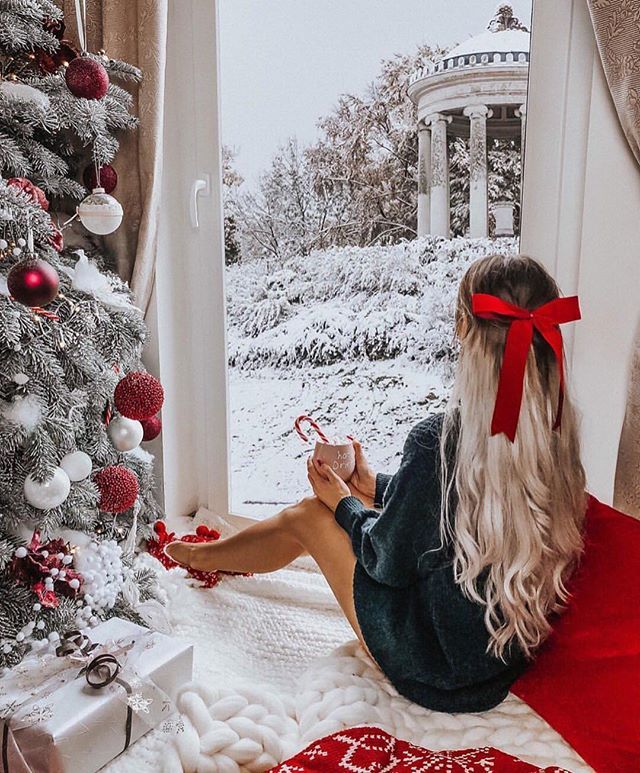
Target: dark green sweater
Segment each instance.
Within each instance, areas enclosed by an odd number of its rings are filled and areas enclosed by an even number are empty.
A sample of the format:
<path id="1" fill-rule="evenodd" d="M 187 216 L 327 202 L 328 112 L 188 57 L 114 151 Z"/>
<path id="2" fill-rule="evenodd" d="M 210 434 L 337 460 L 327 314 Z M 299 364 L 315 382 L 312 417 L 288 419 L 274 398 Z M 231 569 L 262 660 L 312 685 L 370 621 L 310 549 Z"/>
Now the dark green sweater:
<path id="1" fill-rule="evenodd" d="M 443 414 L 436 414 L 415 425 L 406 439 L 400 469 L 394 476 L 377 475 L 375 505 L 383 510 L 366 509 L 357 498 L 349 496 L 340 500 L 334 516 L 350 536 L 357 559 L 353 585 L 356 614 L 367 646 L 390 681 L 402 695 L 427 708 L 450 712 L 475 712 L 490 709 L 505 698 L 511 685 L 527 666 L 520 649 L 514 643 L 506 663 L 486 653 L 489 636 L 483 620 L 484 607 L 466 598 L 454 579 L 450 546 L 442 547 L 439 532 L 441 489 L 439 443 Z"/>

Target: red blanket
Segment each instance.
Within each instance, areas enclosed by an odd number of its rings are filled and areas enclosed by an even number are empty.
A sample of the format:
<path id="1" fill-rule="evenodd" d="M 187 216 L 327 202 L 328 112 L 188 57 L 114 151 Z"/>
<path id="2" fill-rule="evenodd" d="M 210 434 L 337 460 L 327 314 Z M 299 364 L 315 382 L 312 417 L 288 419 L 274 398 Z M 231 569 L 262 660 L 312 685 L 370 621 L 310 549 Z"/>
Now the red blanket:
<path id="1" fill-rule="evenodd" d="M 311 773 L 318 771 L 337 773 L 344 771 L 351 773 L 435 773 L 440 770 L 444 773 L 532 773 L 542 771 L 546 773 L 567 773 L 559 768 L 539 768 L 495 749 L 488 747 L 455 751 L 431 751 L 397 739 L 377 728 L 361 727 L 344 730 L 316 741 L 289 760 L 272 769 L 270 773 Z"/>
<path id="2" fill-rule="evenodd" d="M 587 515 L 585 552 L 579 569 L 571 582 L 572 599 L 567 610 L 554 624 L 554 631 L 531 667 L 512 687 L 512 691 L 539 713 L 598 773 L 625 773 L 640 770 L 640 522 L 590 497 Z"/>

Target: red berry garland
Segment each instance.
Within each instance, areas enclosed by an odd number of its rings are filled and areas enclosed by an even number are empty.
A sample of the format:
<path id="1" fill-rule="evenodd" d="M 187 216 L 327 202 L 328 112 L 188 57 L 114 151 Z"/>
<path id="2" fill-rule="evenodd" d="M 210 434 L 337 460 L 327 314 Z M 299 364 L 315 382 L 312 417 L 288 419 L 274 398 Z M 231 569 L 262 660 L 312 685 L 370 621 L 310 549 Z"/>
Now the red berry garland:
<path id="1" fill-rule="evenodd" d="M 149 441 L 155 439 L 160 434 L 162 427 L 162 422 L 160 416 L 153 416 L 149 418 L 141 421 L 143 429 L 143 441 Z"/>
<path id="2" fill-rule="evenodd" d="M 101 469 L 94 477 L 94 481 L 98 488 L 100 493 L 99 507 L 101 511 L 112 513 L 121 513 L 133 506 L 139 493 L 139 483 L 136 474 L 122 465 L 114 465 Z"/>
<path id="3" fill-rule="evenodd" d="M 67 86 L 74 96 L 91 100 L 99 100 L 106 95 L 109 85 L 109 76 L 104 66 L 94 59 L 84 56 L 73 59 L 66 68 L 65 77 Z"/>
<path id="4" fill-rule="evenodd" d="M 159 412 L 164 400 L 164 391 L 159 381 L 153 376 L 146 372 L 130 372 L 117 385 L 114 394 L 114 403 L 120 414 L 130 419 L 141 420 L 149 419 Z"/>
<path id="5" fill-rule="evenodd" d="M 221 536 L 219 532 L 202 524 L 197 527 L 196 534 L 189 534 L 176 538 L 175 532 L 168 532 L 164 522 L 158 520 L 153 527 L 156 534 L 156 539 L 148 539 L 147 544 L 147 549 L 150 554 L 159 560 L 166 569 L 170 569 L 180 565 L 164 554 L 164 547 L 177 539 L 183 542 L 192 543 L 199 543 L 217 541 Z M 188 574 L 202 583 L 202 587 L 211 588 L 217 585 L 222 574 L 234 575 L 239 573 L 232 572 L 214 571 L 207 572 L 190 568 L 186 568 Z M 248 573 L 242 576 L 250 576 Z"/>
<path id="6" fill-rule="evenodd" d="M 102 187 L 107 194 L 113 193 L 117 185 L 118 179 L 116 171 L 109 163 L 99 167 L 97 174 L 96 172 L 95 165 L 90 165 L 85 168 L 83 175 L 83 182 L 88 189 L 92 191 L 95 187 Z"/>

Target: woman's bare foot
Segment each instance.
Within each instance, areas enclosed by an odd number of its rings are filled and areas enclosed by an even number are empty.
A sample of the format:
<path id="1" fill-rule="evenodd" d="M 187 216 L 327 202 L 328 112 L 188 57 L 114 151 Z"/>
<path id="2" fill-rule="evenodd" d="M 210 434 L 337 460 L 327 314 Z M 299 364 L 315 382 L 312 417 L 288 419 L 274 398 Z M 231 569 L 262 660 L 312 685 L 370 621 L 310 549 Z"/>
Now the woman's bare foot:
<path id="1" fill-rule="evenodd" d="M 183 566 L 188 567 L 192 567 L 193 551 L 193 544 L 188 543 L 178 540 L 177 540 L 170 543 L 164 547 L 164 552 L 170 559 Z"/>
<path id="2" fill-rule="evenodd" d="M 211 551 L 212 543 L 189 543 L 177 540 L 168 544 L 164 549 L 165 554 L 174 561 L 183 566 L 199 571 L 215 571 L 217 567 L 211 565 L 212 561 Z"/>

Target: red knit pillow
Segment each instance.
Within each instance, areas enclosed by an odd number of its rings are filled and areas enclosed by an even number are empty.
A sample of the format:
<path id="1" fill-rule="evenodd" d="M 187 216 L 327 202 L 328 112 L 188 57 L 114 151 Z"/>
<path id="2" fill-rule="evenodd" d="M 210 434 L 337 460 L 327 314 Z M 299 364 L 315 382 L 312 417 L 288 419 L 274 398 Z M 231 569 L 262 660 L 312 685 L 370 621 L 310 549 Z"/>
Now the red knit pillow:
<path id="1" fill-rule="evenodd" d="M 539 653 L 534 663 L 512 687 L 512 691 L 539 713 L 596 771 L 640 771 L 640 522 L 602 503 L 590 495 L 586 519 L 586 544 L 580 567 L 571 581 L 572 598 L 568 608 L 554 625 L 554 631 Z"/>

